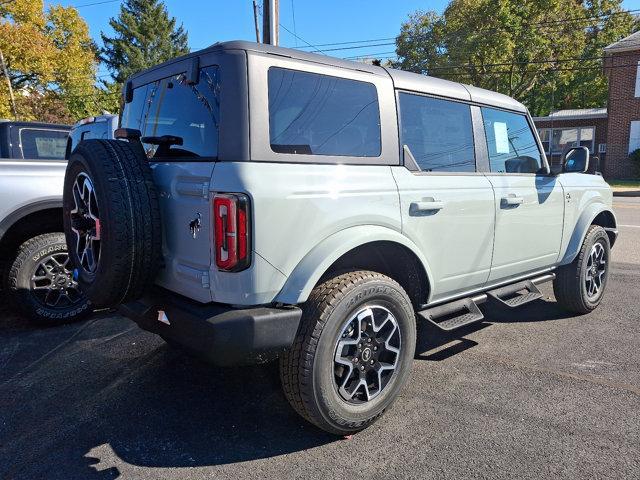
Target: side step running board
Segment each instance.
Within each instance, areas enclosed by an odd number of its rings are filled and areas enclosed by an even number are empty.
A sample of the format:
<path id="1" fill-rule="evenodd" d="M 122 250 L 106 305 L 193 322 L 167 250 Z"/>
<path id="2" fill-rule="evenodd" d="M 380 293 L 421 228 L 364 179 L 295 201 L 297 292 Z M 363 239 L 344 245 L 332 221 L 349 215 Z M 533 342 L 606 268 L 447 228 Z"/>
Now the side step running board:
<path id="1" fill-rule="evenodd" d="M 555 279 L 555 273 L 549 273 L 539 277 L 498 288 L 470 297 L 439 305 L 419 311 L 418 315 L 440 329 L 446 331 L 452 331 L 470 324 L 482 321 L 484 317 L 478 306 L 490 298 L 500 304 L 510 308 L 515 308 L 538 299 L 543 296 L 537 286 L 538 285 Z"/>
<path id="2" fill-rule="evenodd" d="M 533 281 L 529 280 L 488 291 L 487 294 L 494 300 L 500 304 L 509 308 L 515 308 L 536 300 L 542 297 L 542 293 Z"/>
<path id="3" fill-rule="evenodd" d="M 487 296 L 483 294 L 472 298 L 466 298 L 442 305 L 434 307 L 418 312 L 418 315 L 432 324 L 444 331 L 451 331 L 476 322 L 483 321 L 484 317 L 477 304 L 486 301 Z"/>

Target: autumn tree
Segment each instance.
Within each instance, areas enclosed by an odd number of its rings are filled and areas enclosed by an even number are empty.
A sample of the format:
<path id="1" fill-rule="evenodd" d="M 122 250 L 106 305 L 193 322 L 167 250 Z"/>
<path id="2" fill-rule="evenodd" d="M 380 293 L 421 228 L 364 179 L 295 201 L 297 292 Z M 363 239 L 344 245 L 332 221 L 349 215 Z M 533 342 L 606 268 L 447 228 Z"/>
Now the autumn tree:
<path id="1" fill-rule="evenodd" d="M 606 105 L 606 84 L 600 59 L 605 45 L 631 33 L 633 18 L 621 10 L 621 0 L 594 0 L 583 2 L 572 0 L 453 0 L 441 15 L 434 12 L 415 12 L 402 27 L 396 42 L 398 59 L 394 66 L 407 70 L 450 79 L 501 92 L 521 100 L 530 107 L 534 114 L 546 114 L 553 108 Z"/>
<path id="2" fill-rule="evenodd" d="M 104 46 L 101 51 L 101 57 L 106 66 L 111 70 L 114 81 L 121 85 L 130 75 L 159 63 L 189 52 L 187 32 L 183 29 L 182 25 L 178 26 L 175 18 L 170 17 L 164 3 L 160 0 L 125 0 L 120 7 L 120 12 L 117 18 L 111 18 L 109 23 L 114 32 L 114 36 L 108 36 L 103 31 L 101 35 Z"/>
<path id="3" fill-rule="evenodd" d="M 10 82 L 15 94 L 19 119 L 72 122 L 81 117 L 100 112 L 104 104 L 101 90 L 96 87 L 97 51 L 90 37 L 87 25 L 73 7 L 52 6 L 45 12 L 42 0 L 15 0 L 0 3 L 0 44 L 8 69 Z M 0 83 L 0 118 L 13 117 L 6 78 L 2 76 Z"/>

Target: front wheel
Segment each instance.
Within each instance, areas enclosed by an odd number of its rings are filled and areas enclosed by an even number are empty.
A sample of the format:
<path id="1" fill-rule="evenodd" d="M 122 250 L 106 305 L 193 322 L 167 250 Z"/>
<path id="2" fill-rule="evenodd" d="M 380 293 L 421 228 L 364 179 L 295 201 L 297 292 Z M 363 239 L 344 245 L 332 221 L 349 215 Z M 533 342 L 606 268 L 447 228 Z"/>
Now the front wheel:
<path id="1" fill-rule="evenodd" d="M 610 243 L 607 233 L 600 225 L 590 225 L 580 250 L 578 254 L 572 263 L 559 268 L 553 286 L 557 302 L 566 310 L 581 314 L 586 314 L 597 308 L 603 297 L 608 278 L 610 258 Z"/>
<path id="2" fill-rule="evenodd" d="M 399 284 L 382 274 L 366 271 L 356 271 L 337 276 L 322 283 L 315 288 L 304 306 L 300 327 L 293 347 L 280 358 L 281 378 L 285 394 L 295 410 L 306 419 L 327 432 L 340 435 L 348 435 L 366 428 L 378 419 L 391 405 L 408 380 L 416 343 L 415 313 L 408 296 Z"/>
<path id="3" fill-rule="evenodd" d="M 72 274 L 64 233 L 47 233 L 32 238 L 21 245 L 16 256 L 5 273 L 5 285 L 10 302 L 15 309 L 36 323 L 43 325 L 61 324 L 79 320 L 92 312 L 91 305 L 82 292 Z"/>

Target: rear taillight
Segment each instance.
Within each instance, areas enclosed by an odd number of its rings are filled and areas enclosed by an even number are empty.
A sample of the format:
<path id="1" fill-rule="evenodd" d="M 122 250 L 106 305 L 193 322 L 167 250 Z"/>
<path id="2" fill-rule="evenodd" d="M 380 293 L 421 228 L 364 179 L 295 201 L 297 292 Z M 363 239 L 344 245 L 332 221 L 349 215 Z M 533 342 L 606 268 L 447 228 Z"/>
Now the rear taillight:
<path id="1" fill-rule="evenodd" d="M 247 196 L 242 194 L 220 193 L 214 195 L 213 202 L 215 261 L 219 270 L 226 271 L 239 271 L 247 268 L 250 264 L 250 223 L 249 200 Z"/>

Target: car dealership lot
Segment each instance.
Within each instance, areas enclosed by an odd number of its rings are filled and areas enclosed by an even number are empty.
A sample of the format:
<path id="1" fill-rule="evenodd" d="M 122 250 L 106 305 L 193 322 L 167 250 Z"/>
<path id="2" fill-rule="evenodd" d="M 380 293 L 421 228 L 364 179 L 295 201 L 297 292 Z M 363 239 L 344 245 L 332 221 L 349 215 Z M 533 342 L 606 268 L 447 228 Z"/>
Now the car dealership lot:
<path id="1" fill-rule="evenodd" d="M 545 287 L 546 299 L 514 311 L 490 310 L 484 323 L 447 336 L 421 323 L 412 380 L 392 410 L 371 428 L 347 440 L 339 440 L 305 423 L 292 411 L 281 392 L 276 365 L 218 370 L 167 347 L 161 339 L 139 330 L 131 321 L 106 312 L 82 323 L 50 329 L 34 329 L 4 310 L 0 338 L 0 478 L 223 478 L 298 477 L 343 478 L 348 476 L 408 478 L 507 477 L 639 478 L 640 469 L 640 198 L 615 198 L 615 208 L 621 228 L 606 298 L 598 311 L 585 317 L 566 316 L 549 298 L 552 289 Z"/>

